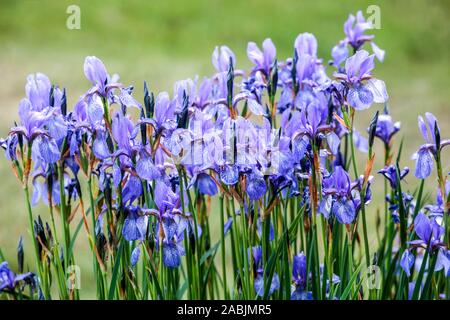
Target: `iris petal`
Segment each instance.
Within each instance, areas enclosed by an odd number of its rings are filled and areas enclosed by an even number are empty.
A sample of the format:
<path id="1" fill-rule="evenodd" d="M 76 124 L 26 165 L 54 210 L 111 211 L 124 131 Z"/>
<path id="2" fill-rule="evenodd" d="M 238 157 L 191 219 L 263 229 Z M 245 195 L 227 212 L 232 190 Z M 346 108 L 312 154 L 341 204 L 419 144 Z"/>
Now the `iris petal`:
<path id="1" fill-rule="evenodd" d="M 429 151 L 425 149 L 426 150 L 419 150 L 416 161 L 416 167 L 414 175 L 419 179 L 424 179 L 431 175 L 432 168 L 433 164 L 433 160 Z"/>

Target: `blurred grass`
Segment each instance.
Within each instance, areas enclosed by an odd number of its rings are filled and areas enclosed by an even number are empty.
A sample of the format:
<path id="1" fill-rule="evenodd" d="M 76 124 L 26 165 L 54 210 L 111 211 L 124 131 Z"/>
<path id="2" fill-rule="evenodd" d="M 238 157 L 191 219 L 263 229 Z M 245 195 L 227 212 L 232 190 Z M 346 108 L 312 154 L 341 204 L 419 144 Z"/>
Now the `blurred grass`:
<path id="1" fill-rule="evenodd" d="M 45 72 L 53 82 L 68 88 L 69 106 L 90 86 L 83 73 L 84 56 L 96 55 L 104 61 L 110 73 L 120 73 L 122 83 L 135 85 L 137 97 L 142 97 L 143 80 L 147 80 L 152 89 L 172 91 L 174 81 L 198 75 L 208 75 L 213 72 L 210 56 L 215 45 L 226 44 L 236 53 L 239 68 L 248 68 L 250 64 L 246 58 L 247 41 L 261 42 L 266 37 L 271 37 L 277 47 L 279 60 L 292 54 L 294 38 L 301 32 L 313 32 L 319 40 L 319 55 L 328 61 L 332 46 L 344 37 L 342 26 L 348 15 L 375 3 L 381 7 L 381 29 L 374 31 L 377 44 L 387 52 L 385 62 L 376 66 L 375 74 L 386 82 L 390 96 L 390 107 L 393 117 L 402 122 L 402 130 L 397 139 L 405 138 L 402 164 L 413 167 L 410 156 L 422 141 L 417 128 L 416 116 L 430 110 L 438 117 L 443 137 L 450 137 L 450 93 L 449 89 L 450 53 L 450 2 L 444 0 L 392 1 L 263 1 L 259 0 L 241 1 L 128 1 L 22 0 L 0 0 L 0 73 L 3 79 L 0 89 L 0 135 L 5 136 L 17 115 L 17 105 L 24 93 L 25 79 L 28 73 Z M 20 186 L 10 171 L 7 160 L 0 160 L 0 246 L 13 265 L 18 237 L 24 235 L 27 252 L 31 255 L 25 207 Z M 90 254 L 86 245 L 86 237 L 82 233 L 77 244 L 77 261 L 84 271 L 82 275 L 82 297 L 93 297 Z M 81 7 L 81 30 L 66 29 L 67 5 L 75 4 Z M 373 226 L 376 209 L 382 207 L 381 179 L 377 177 L 376 197 L 369 209 L 370 219 Z M 364 130 L 375 111 L 375 107 L 357 115 L 358 128 Z M 38 206 L 35 213 L 49 218 L 45 208 Z M 448 150 L 444 156 L 444 169 L 449 171 Z M 417 183 L 411 176 L 407 185 L 412 191 Z M 434 198 L 434 187 L 426 189 Z M 380 168 L 381 163 L 378 159 L 374 169 Z M 375 151 L 381 156 L 381 148 Z"/>

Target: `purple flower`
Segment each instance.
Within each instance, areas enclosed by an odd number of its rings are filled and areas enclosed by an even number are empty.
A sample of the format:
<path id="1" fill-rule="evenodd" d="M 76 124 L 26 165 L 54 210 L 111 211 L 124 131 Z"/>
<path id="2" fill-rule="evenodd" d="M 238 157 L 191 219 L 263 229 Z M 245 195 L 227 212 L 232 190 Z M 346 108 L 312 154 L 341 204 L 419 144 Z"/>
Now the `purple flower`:
<path id="1" fill-rule="evenodd" d="M 393 199 L 388 195 L 386 195 L 385 200 L 390 204 L 388 208 L 391 213 L 394 223 L 399 224 L 400 222 L 399 206 L 399 202 L 398 197 L 394 197 Z M 414 204 L 412 201 L 414 200 L 413 196 L 407 193 L 403 192 L 402 191 L 401 200 L 403 203 L 403 207 L 404 207 L 407 214 L 412 214 L 411 210 L 414 210 Z"/>
<path id="2" fill-rule="evenodd" d="M 247 55 L 249 59 L 255 66 L 255 71 L 260 70 L 264 72 L 267 77 L 270 73 L 271 68 L 275 60 L 276 56 L 276 49 L 271 39 L 268 38 L 264 40 L 262 45 L 263 51 L 258 48 L 257 44 L 253 42 L 249 42 L 247 48 Z"/>
<path id="3" fill-rule="evenodd" d="M 308 292 L 307 289 L 308 274 L 307 273 L 307 262 L 306 257 L 303 252 L 293 257 L 293 266 L 292 279 L 294 283 L 295 288 L 291 295 L 291 300 L 313 300 L 312 292 Z"/>
<path id="4" fill-rule="evenodd" d="M 63 95 L 61 91 L 58 87 L 52 87 L 49 78 L 42 74 L 28 75 L 26 87 L 27 98 L 22 99 L 19 105 L 19 109 L 20 125 L 12 128 L 11 135 L 22 135 L 30 142 L 40 135 L 47 134 L 52 138 L 58 141 L 65 137 L 67 130 L 67 125 L 61 113 L 61 103 Z"/>
<path id="5" fill-rule="evenodd" d="M 144 240 L 146 236 L 147 230 L 148 221 L 148 217 L 144 215 L 141 215 L 142 212 L 139 207 L 132 206 L 128 206 L 126 209 L 127 216 L 124 222 L 122 233 L 124 237 L 127 241 Z"/>
<path id="6" fill-rule="evenodd" d="M 27 97 L 32 106 L 34 111 L 42 111 L 50 106 L 50 95 L 52 88 L 51 83 L 49 79 L 46 75 L 41 73 L 34 74 L 28 75 L 26 84 L 25 89 Z M 54 88 L 53 94 L 54 98 L 54 102 L 52 106 L 60 106 L 62 94 L 61 90 L 58 88 Z"/>
<path id="7" fill-rule="evenodd" d="M 155 103 L 154 118 L 141 120 L 145 123 L 151 124 L 158 132 L 162 132 L 166 130 L 173 130 L 176 128 L 177 124 L 175 116 L 175 110 L 176 104 L 171 102 L 168 92 L 162 92 L 157 95 Z"/>
<path id="8" fill-rule="evenodd" d="M 439 151 L 444 147 L 450 144 L 450 140 L 440 140 L 440 129 L 439 129 L 436 117 L 432 114 L 428 112 L 425 114 L 427 123 L 424 120 L 422 116 L 418 116 L 418 124 L 426 143 L 421 146 L 418 150 L 413 156 L 416 161 L 416 166 L 414 175 L 420 179 L 425 179 L 430 175 L 433 168 L 433 156 L 436 156 Z M 439 140 L 438 142 L 437 137 Z"/>
<path id="9" fill-rule="evenodd" d="M 111 155 L 108 145 L 106 141 L 106 136 L 105 138 L 106 133 L 101 131 L 102 130 L 98 130 L 96 136 L 96 137 L 93 143 L 93 152 L 96 157 L 101 160 L 103 160 L 110 157 Z"/>
<path id="10" fill-rule="evenodd" d="M 319 208 L 319 212 L 323 214 L 327 219 L 334 215 L 340 224 L 349 224 L 353 222 L 356 216 L 357 208 L 360 206 L 356 204 L 352 195 L 352 185 L 348 173 L 340 166 L 336 166 L 334 171 L 330 176 L 323 178 L 323 185 L 322 189 L 324 196 Z"/>
<path id="11" fill-rule="evenodd" d="M 414 175 L 419 179 L 425 179 L 429 176 L 430 176 L 433 166 L 433 160 L 432 156 L 428 150 L 424 149 L 420 149 L 414 156 L 416 160 L 416 165 Z"/>
<path id="12" fill-rule="evenodd" d="M 414 265 L 414 260 L 415 262 L 414 256 L 409 250 L 405 250 L 400 260 L 400 265 L 408 277 L 412 274 L 411 273 L 410 271 L 413 265 Z"/>
<path id="13" fill-rule="evenodd" d="M 32 182 L 33 186 L 33 190 L 31 202 L 32 206 L 36 206 L 41 198 L 45 205 L 49 205 L 49 196 L 51 196 L 52 205 L 60 205 L 60 183 L 56 175 L 52 172 L 48 172 L 44 174 L 35 170 Z M 68 185 L 69 181 L 65 177 L 64 181 L 65 185 L 65 190 Z M 49 181 L 52 181 L 51 186 L 51 191 L 49 191 Z M 45 181 L 39 181 L 41 177 L 45 177 Z"/>
<path id="14" fill-rule="evenodd" d="M 450 250 L 449 250 L 445 248 L 440 248 L 438 253 L 437 260 L 434 271 L 437 272 L 441 270 L 444 270 L 444 274 L 446 277 L 450 277 Z"/>
<path id="15" fill-rule="evenodd" d="M 165 265 L 170 268 L 176 268 L 180 266 L 181 262 L 181 256 L 185 255 L 185 251 L 183 246 L 184 232 L 188 226 L 187 222 L 185 218 L 180 218 L 178 222 L 173 219 L 169 218 L 165 218 L 163 222 L 164 235 L 164 239 L 162 243 L 163 256 L 163 260 Z"/>
<path id="16" fill-rule="evenodd" d="M 389 182 L 391 186 L 392 189 L 396 189 L 400 181 L 398 181 L 397 176 L 397 170 L 395 166 L 394 165 L 390 165 L 378 171 L 378 173 L 382 174 Z M 404 167 L 400 172 L 399 176 L 401 181 L 409 172 L 409 168 L 408 167 Z"/>
<path id="17" fill-rule="evenodd" d="M 372 41 L 374 37 L 373 35 L 368 35 L 364 34 L 366 30 L 369 30 L 373 28 L 372 24 L 366 21 L 362 13 L 362 11 L 358 11 L 355 18 L 354 14 L 350 14 L 347 20 L 344 25 L 344 30 L 346 37 L 344 41 L 352 46 L 355 51 L 359 50 L 366 42 L 371 42 L 372 49 L 379 60 L 383 62 L 385 53 L 384 50 L 382 50 Z"/>
<path id="18" fill-rule="evenodd" d="M 414 221 L 414 228 L 415 232 L 419 239 L 408 242 L 415 246 L 425 246 L 432 250 L 443 245 L 442 241 L 442 237 L 444 234 L 444 228 L 433 218 L 428 218 L 423 212 L 419 212 L 416 217 Z"/>
<path id="19" fill-rule="evenodd" d="M 368 109 L 372 103 L 385 103 L 388 99 L 388 95 L 383 81 L 373 78 L 371 72 L 374 67 L 374 55 L 369 56 L 368 52 L 364 50 L 360 50 L 346 60 L 345 67 L 345 74 L 339 73 L 335 73 L 335 77 L 343 82 L 348 87 L 347 100 L 350 106 L 358 110 Z"/>
<path id="20" fill-rule="evenodd" d="M 31 280 L 34 276 L 34 274 L 30 272 L 29 273 L 21 274 L 16 275 L 9 267 L 7 262 L 5 261 L 0 264 L 0 292 L 13 292 L 19 283 L 23 281 L 30 283 Z"/>
<path id="21" fill-rule="evenodd" d="M 396 122 L 394 123 L 391 116 L 387 114 L 383 114 L 378 116 L 377 124 L 375 132 L 375 136 L 382 140 L 386 145 L 389 145 L 393 136 L 400 130 L 401 124 L 400 122 Z"/>
<path id="22" fill-rule="evenodd" d="M 139 198 L 142 194 L 142 184 L 141 180 L 137 177 L 132 175 L 129 175 L 125 185 L 122 192 L 122 202 L 125 204 L 130 204 L 135 200 Z M 115 175 L 117 176 L 117 172 Z"/>
<path id="23" fill-rule="evenodd" d="M 295 65 L 296 70 L 296 74 L 297 80 L 300 84 L 307 83 L 308 83 L 308 80 L 312 80 L 313 76 L 316 71 L 317 68 L 316 59 L 312 56 L 306 53 L 305 53 L 298 55 L 298 60 L 296 66 Z"/>

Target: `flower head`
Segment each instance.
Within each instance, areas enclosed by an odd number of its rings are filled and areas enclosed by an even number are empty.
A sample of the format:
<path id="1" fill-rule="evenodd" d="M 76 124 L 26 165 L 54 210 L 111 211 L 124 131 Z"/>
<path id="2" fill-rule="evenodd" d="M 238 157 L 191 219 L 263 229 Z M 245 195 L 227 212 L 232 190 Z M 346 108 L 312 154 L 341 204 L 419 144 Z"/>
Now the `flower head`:
<path id="1" fill-rule="evenodd" d="M 358 110 L 367 109 L 374 103 L 385 103 L 388 99 L 388 95 L 385 87 L 385 83 L 381 80 L 373 78 L 371 71 L 374 69 L 374 55 L 370 55 L 366 50 L 359 50 L 352 56 L 347 59 L 345 65 L 345 74 L 339 73 L 335 73 L 335 77 L 343 82 L 348 89 L 347 95 L 347 101 L 349 105 Z"/>
<path id="2" fill-rule="evenodd" d="M 266 76 L 270 76 L 270 71 L 275 60 L 276 56 L 276 49 L 271 39 L 264 39 L 262 46 L 263 50 L 262 51 L 258 48 L 257 44 L 253 42 L 249 42 L 247 48 L 247 55 L 249 59 L 255 66 L 255 71 L 262 70 Z"/>
<path id="3" fill-rule="evenodd" d="M 9 267 L 7 261 L 0 263 L 0 292 L 13 292 L 16 288 L 21 282 L 31 283 L 31 280 L 34 276 L 34 274 L 30 272 L 16 275 Z"/>
<path id="4" fill-rule="evenodd" d="M 442 148 L 450 144 L 450 140 L 441 140 L 440 135 L 440 131 L 436 117 L 432 114 L 427 112 L 425 115 L 426 119 L 426 123 L 422 116 L 418 116 L 418 124 L 426 143 L 419 147 L 418 151 L 412 156 L 416 161 L 416 166 L 414 175 L 420 179 L 425 179 L 430 175 L 433 168 L 433 157 L 436 157 Z"/>

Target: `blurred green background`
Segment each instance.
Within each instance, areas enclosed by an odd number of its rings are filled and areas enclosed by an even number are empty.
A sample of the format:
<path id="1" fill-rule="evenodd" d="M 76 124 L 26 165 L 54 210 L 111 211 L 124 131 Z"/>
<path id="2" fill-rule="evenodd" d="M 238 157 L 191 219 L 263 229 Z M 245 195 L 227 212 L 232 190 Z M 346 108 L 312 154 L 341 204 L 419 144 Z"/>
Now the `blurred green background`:
<path id="1" fill-rule="evenodd" d="M 450 2 L 445 0 L 391 1 L 264 1 L 260 0 L 244 1 L 164 1 L 34 0 L 0 0 L 0 73 L 2 77 L 0 88 L 0 136 L 6 136 L 17 115 L 17 106 L 24 93 L 25 78 L 29 73 L 42 72 L 47 74 L 53 82 L 68 89 L 68 101 L 70 107 L 90 85 L 83 75 L 84 56 L 95 55 L 102 59 L 110 72 L 120 74 L 122 83 L 135 86 L 137 98 L 142 98 L 143 81 L 147 80 L 152 90 L 172 92 L 174 80 L 212 74 L 211 53 L 216 45 L 226 44 L 236 53 L 239 68 L 249 68 L 250 64 L 246 57 L 247 41 L 260 43 L 267 37 L 271 37 L 277 47 L 279 61 L 291 55 L 295 38 L 301 32 L 313 32 L 319 41 L 319 55 L 328 61 L 333 44 L 344 37 L 343 24 L 349 14 L 361 9 L 364 13 L 368 6 L 375 4 L 381 8 L 381 29 L 373 31 L 378 45 L 386 51 L 385 63 L 378 63 L 374 74 L 386 82 L 390 98 L 389 105 L 394 118 L 402 122 L 402 130 L 397 139 L 403 136 L 405 140 L 402 164 L 415 167 L 409 157 L 422 142 L 417 126 L 417 116 L 429 110 L 438 117 L 443 137 L 450 137 L 450 64 Z M 0 157 L 0 247 L 14 267 L 16 259 L 16 247 L 19 236 L 23 234 L 27 253 L 32 254 L 25 207 L 20 184 L 10 170 L 8 160 Z M 77 259 L 82 269 L 82 298 L 93 297 L 91 271 L 91 257 L 86 244 L 86 236 L 82 233 L 78 238 Z M 66 29 L 67 7 L 74 4 L 81 8 L 81 30 Z M 377 177 L 376 198 L 370 206 L 372 226 L 376 210 L 382 207 L 382 177 Z M 378 106 L 357 114 L 358 129 L 365 129 Z M 48 214 L 44 206 L 39 206 L 34 210 L 47 220 Z M 411 173 L 406 186 L 412 191 L 417 184 Z M 427 192 L 434 197 L 434 177 L 428 184 Z M 444 170 L 449 171 L 448 150 L 444 155 Z M 379 169 L 382 163 L 378 159 L 374 169 Z M 382 158 L 381 148 L 377 148 L 378 158 Z"/>

